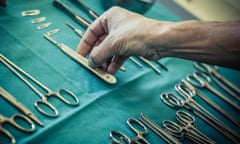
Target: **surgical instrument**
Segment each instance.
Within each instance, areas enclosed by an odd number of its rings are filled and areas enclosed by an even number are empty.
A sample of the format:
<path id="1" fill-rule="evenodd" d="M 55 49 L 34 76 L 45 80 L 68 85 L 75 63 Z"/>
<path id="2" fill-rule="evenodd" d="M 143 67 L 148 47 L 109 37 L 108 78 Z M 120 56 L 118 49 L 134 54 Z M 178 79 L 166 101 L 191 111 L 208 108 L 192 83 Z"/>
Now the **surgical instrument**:
<path id="1" fill-rule="evenodd" d="M 62 2 L 59 0 L 54 0 L 54 2 L 53 2 L 56 6 L 61 8 L 65 10 L 66 11 L 78 21 L 78 23 L 80 23 L 85 29 L 89 27 L 91 23 L 87 20 L 82 17 L 72 10 L 66 5 Z M 76 29 L 78 31 L 77 33 L 82 37 L 82 36 L 79 32 L 81 32 L 75 28 L 73 29 L 72 26 L 68 25 L 70 27 L 75 31 L 76 33 Z M 125 71 L 126 71 L 126 68 L 122 66 L 121 65 L 120 70 Z"/>
<path id="2" fill-rule="evenodd" d="M 213 67 L 209 65 L 203 63 L 199 63 L 195 62 L 194 65 L 199 71 L 209 74 L 218 85 L 232 96 L 239 101 L 240 101 L 240 96 L 239 98 L 240 93 L 240 89 L 237 87 L 223 76 L 218 72 L 216 67 Z M 232 92 L 229 88 L 230 88 L 236 92 L 236 93 L 235 93 Z M 238 95 L 236 95 L 236 94 L 237 92 Z"/>
<path id="3" fill-rule="evenodd" d="M 69 0 L 73 2 L 73 3 L 77 3 L 82 9 L 83 7 L 83 11 L 84 9 L 93 19 L 97 19 L 99 16 L 99 14 L 97 13 L 85 4 L 81 1 L 79 0 Z"/>
<path id="4" fill-rule="evenodd" d="M 150 66 L 153 70 L 159 74 L 161 74 L 161 71 L 154 65 L 148 60 L 145 58 L 141 56 L 139 58 L 145 63 Z"/>
<path id="5" fill-rule="evenodd" d="M 235 143 L 239 143 L 240 139 L 240 138 L 239 134 L 238 134 L 226 125 L 219 120 L 204 108 L 195 101 L 190 96 L 182 95 L 184 99 L 180 98 L 180 97 L 175 95 L 171 93 L 164 93 L 160 95 L 160 97 L 163 102 L 164 103 L 173 108 L 177 109 L 181 108 L 185 108 L 196 115 L 207 123 L 213 127 L 228 138 L 233 142 Z"/>
<path id="6" fill-rule="evenodd" d="M 127 120 L 127 124 L 132 131 L 137 135 L 135 138 L 130 138 L 121 132 L 114 130 L 113 129 L 110 133 L 111 143 L 122 144 L 150 144 L 150 142 L 143 137 L 148 134 L 148 131 L 146 126 L 138 120 L 133 118 L 130 118 Z"/>
<path id="7" fill-rule="evenodd" d="M 40 30 L 44 29 L 48 27 L 53 23 L 50 22 L 46 22 L 48 23 L 45 23 L 36 27 L 38 28 L 36 29 Z"/>
<path id="8" fill-rule="evenodd" d="M 70 0 L 75 3 L 76 3 L 86 11 L 93 19 L 97 19 L 100 15 L 96 12 L 90 8 L 85 4 L 79 0 Z M 150 62 L 146 59 L 139 58 L 146 63 L 151 67 L 158 73 L 160 73 L 160 70 L 159 70 Z M 141 67 L 143 66 L 132 57 L 130 57 L 131 62 L 132 61 L 140 67 Z M 167 67 L 163 65 L 163 64 L 158 61 L 156 61 L 157 64 L 165 70 L 168 71 Z"/>
<path id="9" fill-rule="evenodd" d="M 140 121 L 144 122 L 142 123 L 144 124 L 150 129 L 154 132 L 162 139 L 167 143 L 170 144 L 181 144 L 181 142 L 176 139 L 176 138 L 169 134 L 165 131 L 159 126 L 154 122 L 147 117 L 142 113 L 140 115 Z"/>
<path id="10" fill-rule="evenodd" d="M 40 10 L 36 9 L 32 10 L 30 10 L 22 11 L 21 15 L 24 16 L 32 16 L 40 14 Z"/>
<path id="11" fill-rule="evenodd" d="M 220 113 L 227 118 L 237 126 L 240 127 L 240 122 L 229 114 L 228 112 L 223 109 L 216 103 L 205 95 L 203 94 L 199 91 L 192 85 L 187 81 L 186 80 L 182 80 L 180 84 L 176 87 L 178 90 L 178 92 L 181 92 L 183 94 L 191 96 L 191 97 L 198 96 L 212 107 Z"/>
<path id="12" fill-rule="evenodd" d="M 70 16 L 74 17 L 76 21 L 80 24 L 85 28 L 88 28 L 90 26 L 90 22 L 84 18 L 80 16 L 80 15 L 75 12 L 65 4 L 59 0 L 54 0 L 53 3 L 53 4 L 59 8 L 61 8 L 67 12 L 69 15 L 70 13 Z"/>
<path id="13" fill-rule="evenodd" d="M 7 67 L 17 76 L 42 99 L 35 101 L 35 103 L 34 104 L 38 111 L 47 116 L 51 117 L 55 117 L 59 116 L 59 113 L 57 109 L 49 102 L 49 98 L 51 97 L 55 97 L 57 98 L 66 104 L 72 106 L 78 106 L 79 104 L 79 100 L 77 96 L 69 90 L 62 88 L 57 91 L 53 91 L 43 84 L 36 79 L 28 73 L 26 72 L 8 59 L 0 53 L 0 61 Z M 46 93 L 43 93 L 34 86 L 31 82 L 32 82 L 41 88 Z M 74 101 L 75 102 L 71 102 L 69 99 L 70 96 Z M 45 106 L 43 107 L 40 106 L 40 105 Z M 68 97 L 68 99 L 66 98 L 64 97 Z M 47 110 L 46 112 L 46 108 L 48 108 Z"/>
<path id="14" fill-rule="evenodd" d="M 46 20 L 46 17 L 40 17 L 38 18 L 32 19 L 31 22 L 33 24 L 42 22 Z"/>
<path id="15" fill-rule="evenodd" d="M 226 102 L 231 106 L 237 110 L 240 111 L 240 106 L 235 103 L 230 99 L 221 93 L 215 88 L 211 85 L 211 78 L 204 73 L 199 71 L 197 71 L 192 74 L 194 75 L 189 75 L 187 78 L 188 81 L 193 85 L 199 88 L 206 88 L 217 96 L 222 99 Z"/>
<path id="16" fill-rule="evenodd" d="M 35 126 L 33 122 L 26 116 L 21 114 L 16 114 L 12 116 L 9 118 L 5 116 L 0 113 L 0 133 L 4 134 L 11 142 L 11 144 L 15 144 L 16 143 L 16 139 L 15 138 L 8 130 L 3 127 L 4 124 L 7 123 L 11 124 L 13 126 L 19 130 L 23 132 L 31 133 L 31 132 L 35 131 Z M 27 123 L 23 125 L 23 123 L 21 126 L 20 121 L 24 121 L 24 123 Z M 29 126 L 26 126 L 26 124 L 27 124 Z"/>
<path id="17" fill-rule="evenodd" d="M 70 27 L 73 31 L 81 37 L 83 37 L 83 33 L 84 34 L 80 29 L 78 29 L 68 22 L 66 22 L 66 25 Z"/>
<path id="18" fill-rule="evenodd" d="M 179 123 L 179 124 L 169 120 L 164 120 L 162 123 L 166 130 L 167 131 L 174 136 L 182 140 L 186 137 L 196 143 L 203 144 L 215 144 L 216 142 L 211 139 L 197 129 L 195 123 L 195 118 L 190 114 L 184 111 L 178 110 L 176 113 L 176 118 Z"/>
<path id="19" fill-rule="evenodd" d="M 82 38 L 84 34 L 80 29 L 78 29 L 68 22 L 65 24 L 68 26 L 76 33 Z M 123 65 L 122 67 L 121 65 L 120 70 L 125 72 L 126 70 L 126 69 Z M 114 56 L 112 60 L 115 58 Z"/>
<path id="20" fill-rule="evenodd" d="M 162 68 L 166 71 L 168 71 L 168 69 L 165 65 L 158 61 L 153 61 L 155 62 Z"/>
<path id="21" fill-rule="evenodd" d="M 51 42 L 56 46 L 59 48 L 65 53 L 73 59 L 79 63 L 87 69 L 93 73 L 101 79 L 110 84 L 114 84 L 118 81 L 117 80 L 114 75 L 113 75 L 102 70 L 98 68 L 93 68 L 88 65 L 88 60 L 84 57 L 64 44 L 57 41 L 51 37 L 45 34 L 44 33 L 44 37 Z"/>
<path id="22" fill-rule="evenodd" d="M 1 86 L 0 88 L 0 97 L 2 97 L 12 104 L 14 106 L 17 108 L 27 116 L 37 123 L 41 126 L 43 126 L 43 124 L 28 108 L 20 102 L 13 96 L 4 89 Z"/>
<path id="23" fill-rule="evenodd" d="M 135 59 L 133 57 L 129 57 L 130 60 L 141 68 L 143 67 L 141 63 L 140 63 Z"/>
<path id="24" fill-rule="evenodd" d="M 57 28 L 58 29 L 54 29 L 46 33 L 48 36 L 54 35 L 55 34 L 61 30 Z"/>

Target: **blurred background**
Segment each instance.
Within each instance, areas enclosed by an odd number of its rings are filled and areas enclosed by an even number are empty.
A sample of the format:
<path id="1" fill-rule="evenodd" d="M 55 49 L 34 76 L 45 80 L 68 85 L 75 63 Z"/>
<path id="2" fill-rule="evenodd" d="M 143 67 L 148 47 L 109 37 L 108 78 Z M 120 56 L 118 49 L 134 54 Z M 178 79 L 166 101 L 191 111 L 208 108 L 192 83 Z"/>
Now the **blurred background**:
<path id="1" fill-rule="evenodd" d="M 223 21 L 240 20 L 240 0 L 157 0 L 157 2 L 159 2 L 163 3 L 169 7 L 172 10 L 176 12 L 182 17 L 185 19 L 191 19 L 195 17 L 201 20 L 206 20 L 206 21 L 210 20 Z M 189 12 L 190 14 L 186 13 Z M 181 9 L 183 8 L 184 10 Z"/>

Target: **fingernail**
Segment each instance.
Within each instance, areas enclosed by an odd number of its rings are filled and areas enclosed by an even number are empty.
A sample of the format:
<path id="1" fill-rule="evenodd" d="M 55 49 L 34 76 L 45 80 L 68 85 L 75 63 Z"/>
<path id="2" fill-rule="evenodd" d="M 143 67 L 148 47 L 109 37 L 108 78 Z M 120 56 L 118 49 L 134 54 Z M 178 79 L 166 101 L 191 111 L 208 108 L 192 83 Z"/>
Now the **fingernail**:
<path id="1" fill-rule="evenodd" d="M 88 64 L 89 66 L 94 68 L 99 66 L 96 64 L 91 56 L 89 56 L 88 59 Z"/>

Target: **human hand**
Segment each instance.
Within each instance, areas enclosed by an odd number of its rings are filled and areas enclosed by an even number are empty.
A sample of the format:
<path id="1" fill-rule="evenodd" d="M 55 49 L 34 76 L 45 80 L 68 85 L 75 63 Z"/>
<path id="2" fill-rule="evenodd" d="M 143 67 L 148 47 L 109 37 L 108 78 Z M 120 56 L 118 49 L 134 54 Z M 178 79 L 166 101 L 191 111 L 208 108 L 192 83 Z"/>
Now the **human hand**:
<path id="1" fill-rule="evenodd" d="M 100 67 L 106 71 L 110 73 L 114 74 L 129 56 L 133 55 L 138 56 L 143 56 L 151 60 L 156 60 L 161 58 L 160 51 L 156 49 L 156 41 L 156 31 L 159 31 L 159 25 L 161 24 L 159 21 L 153 20 L 132 12 L 123 9 L 118 7 L 113 7 L 102 15 L 88 28 L 79 45 L 77 51 L 81 55 L 85 56 L 89 55 L 89 65 L 93 67 Z"/>

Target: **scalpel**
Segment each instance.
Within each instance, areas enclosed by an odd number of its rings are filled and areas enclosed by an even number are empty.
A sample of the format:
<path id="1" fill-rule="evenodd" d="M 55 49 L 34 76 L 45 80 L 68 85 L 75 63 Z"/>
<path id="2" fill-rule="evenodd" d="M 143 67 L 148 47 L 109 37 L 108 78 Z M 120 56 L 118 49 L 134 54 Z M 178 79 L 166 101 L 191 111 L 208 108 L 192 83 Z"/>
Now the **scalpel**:
<path id="1" fill-rule="evenodd" d="M 44 34 L 44 37 L 55 45 L 59 48 L 65 53 L 79 63 L 87 69 L 94 73 L 96 75 L 101 79 L 110 84 L 114 84 L 118 81 L 117 80 L 114 75 L 113 75 L 102 70 L 98 68 L 93 68 L 88 65 L 88 60 L 84 57 L 64 44 L 57 41 L 51 37 L 46 34 Z"/>

